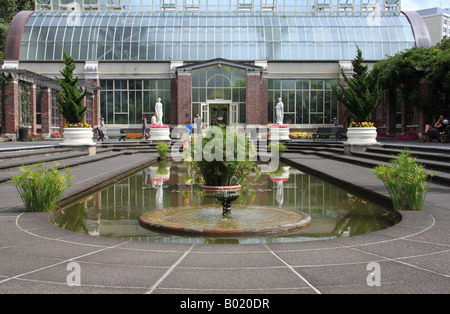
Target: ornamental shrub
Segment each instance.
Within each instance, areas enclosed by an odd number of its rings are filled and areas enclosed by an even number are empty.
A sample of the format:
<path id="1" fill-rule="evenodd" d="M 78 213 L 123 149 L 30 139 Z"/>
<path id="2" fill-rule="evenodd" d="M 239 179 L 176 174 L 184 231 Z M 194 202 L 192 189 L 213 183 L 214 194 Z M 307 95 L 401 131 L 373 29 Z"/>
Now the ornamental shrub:
<path id="1" fill-rule="evenodd" d="M 57 107 L 65 119 L 68 124 L 76 124 L 82 122 L 86 112 L 86 107 L 83 103 L 83 100 L 87 93 L 86 89 L 82 94 L 77 86 L 78 78 L 79 77 L 73 78 L 73 72 L 76 68 L 75 64 L 75 60 L 64 51 L 63 50 L 65 68 L 61 72 L 63 79 L 56 78 L 62 90 L 56 90 Z"/>
<path id="2" fill-rule="evenodd" d="M 387 166 L 383 165 L 378 166 L 373 169 L 378 179 L 382 180 L 388 191 L 393 203 L 394 209 L 399 210 L 423 210 L 426 195 L 429 189 L 429 177 L 423 165 L 416 162 L 416 158 L 411 156 L 408 150 L 405 149 L 391 161 L 391 165 Z"/>
<path id="3" fill-rule="evenodd" d="M 156 146 L 156 150 L 157 150 L 159 154 L 161 159 L 166 159 L 168 155 L 169 147 L 169 145 L 165 143 L 161 143 Z"/>
<path id="4" fill-rule="evenodd" d="M 70 182 L 73 178 L 70 174 L 71 169 L 67 169 L 63 174 L 57 168 L 59 164 L 55 163 L 54 168 L 50 169 L 43 167 L 42 163 L 30 166 L 23 166 L 19 168 L 22 173 L 15 175 L 12 179 L 26 208 L 26 212 L 39 212 L 54 211 L 62 198 L 65 191 L 74 184 Z"/>

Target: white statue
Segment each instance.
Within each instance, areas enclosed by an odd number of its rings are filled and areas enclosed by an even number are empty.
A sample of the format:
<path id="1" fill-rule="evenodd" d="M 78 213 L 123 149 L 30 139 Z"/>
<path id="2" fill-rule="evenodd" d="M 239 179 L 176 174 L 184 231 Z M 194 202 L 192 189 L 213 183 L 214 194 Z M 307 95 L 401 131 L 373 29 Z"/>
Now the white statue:
<path id="1" fill-rule="evenodd" d="M 161 125 L 163 124 L 163 119 L 162 121 L 163 113 L 163 107 L 161 102 L 161 98 L 159 98 L 158 97 L 157 102 L 155 105 L 155 110 L 157 115 L 156 118 L 156 124 Z"/>
<path id="2" fill-rule="evenodd" d="M 275 108 L 276 112 L 276 124 L 283 124 L 284 112 L 284 105 L 281 98 L 278 98 L 278 102 Z"/>

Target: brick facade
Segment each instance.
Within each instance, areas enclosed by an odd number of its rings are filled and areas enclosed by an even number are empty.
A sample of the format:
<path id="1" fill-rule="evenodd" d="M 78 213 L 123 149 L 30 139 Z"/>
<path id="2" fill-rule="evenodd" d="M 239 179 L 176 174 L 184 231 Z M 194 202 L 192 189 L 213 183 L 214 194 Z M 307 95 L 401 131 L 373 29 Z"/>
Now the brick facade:
<path id="1" fill-rule="evenodd" d="M 42 88 L 41 91 L 41 96 L 40 100 L 41 104 L 41 132 L 44 137 L 49 137 L 51 133 L 52 110 L 52 92 L 50 88 Z"/>
<path id="2" fill-rule="evenodd" d="M 177 97 L 176 108 L 177 112 L 176 116 L 175 125 L 186 125 L 190 123 L 191 119 L 191 96 L 192 80 L 191 73 L 190 72 L 186 73 L 177 73 Z"/>
<path id="3" fill-rule="evenodd" d="M 19 85 L 17 80 L 11 79 L 6 81 L 3 85 L 2 96 L 3 100 L 2 121 L 2 134 L 9 138 L 14 139 L 18 133 L 19 117 L 19 105 L 18 101 L 19 93 Z"/>
<path id="4" fill-rule="evenodd" d="M 268 79 L 264 76 L 262 72 L 249 72 L 247 75 L 247 124 L 254 125 L 268 124 Z"/>

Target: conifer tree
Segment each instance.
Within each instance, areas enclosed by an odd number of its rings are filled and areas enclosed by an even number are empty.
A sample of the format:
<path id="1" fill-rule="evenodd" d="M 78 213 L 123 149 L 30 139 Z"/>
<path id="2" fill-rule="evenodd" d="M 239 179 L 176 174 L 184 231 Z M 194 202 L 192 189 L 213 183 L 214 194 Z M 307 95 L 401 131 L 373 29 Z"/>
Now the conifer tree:
<path id="1" fill-rule="evenodd" d="M 77 85 L 78 77 L 74 78 L 73 76 L 73 72 L 76 68 L 74 59 L 64 51 L 64 60 L 65 68 L 61 72 L 63 79 L 56 78 L 61 86 L 62 90 L 56 91 L 57 105 L 58 109 L 66 120 L 67 123 L 74 124 L 82 122 L 86 112 L 86 107 L 83 103 L 83 100 L 87 93 L 87 89 L 82 93 Z"/>
<path id="2" fill-rule="evenodd" d="M 382 89 L 379 80 L 375 81 L 370 77 L 368 68 L 369 67 L 363 64 L 363 60 L 362 51 L 357 47 L 357 55 L 352 62 L 353 68 L 353 76 L 349 77 L 345 74 L 344 69 L 341 68 L 341 73 L 345 81 L 347 86 L 343 86 L 343 84 L 339 82 L 334 88 L 337 99 L 346 107 L 348 118 L 352 119 L 356 122 L 369 122 L 372 118 L 372 113 L 378 105 L 378 102 L 382 94 Z"/>

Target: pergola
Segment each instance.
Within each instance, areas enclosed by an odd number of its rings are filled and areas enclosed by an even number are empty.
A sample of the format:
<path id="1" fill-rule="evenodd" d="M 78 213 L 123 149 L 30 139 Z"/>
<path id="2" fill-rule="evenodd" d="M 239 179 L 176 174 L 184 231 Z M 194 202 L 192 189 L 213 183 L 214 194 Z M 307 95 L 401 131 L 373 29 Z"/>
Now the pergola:
<path id="1" fill-rule="evenodd" d="M 0 69 L 0 80 L 1 130 L 1 135 L 14 141 L 17 137 L 19 126 L 22 122 L 20 108 L 20 89 L 20 84 L 24 83 L 29 86 L 28 93 L 28 97 L 30 104 L 29 120 L 27 124 L 31 128 L 30 132 L 34 134 L 38 133 L 39 126 L 37 122 L 37 103 L 40 103 L 40 112 L 41 117 L 40 132 L 44 137 L 48 137 L 53 133 L 58 132 L 62 133 L 65 123 L 64 119 L 57 109 L 54 102 L 53 91 L 62 89 L 57 80 L 27 70 L 7 69 Z M 99 123 L 99 116 L 100 118 L 98 93 L 99 87 L 91 84 L 80 85 L 81 90 L 87 89 L 88 95 L 85 100 L 85 103 L 88 108 L 84 122 L 94 125 Z M 37 100 L 37 89 L 40 88 L 40 96 Z"/>

